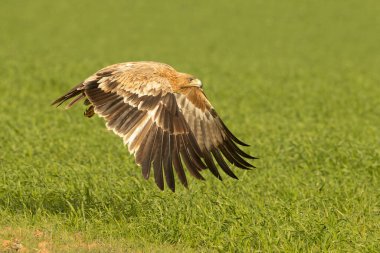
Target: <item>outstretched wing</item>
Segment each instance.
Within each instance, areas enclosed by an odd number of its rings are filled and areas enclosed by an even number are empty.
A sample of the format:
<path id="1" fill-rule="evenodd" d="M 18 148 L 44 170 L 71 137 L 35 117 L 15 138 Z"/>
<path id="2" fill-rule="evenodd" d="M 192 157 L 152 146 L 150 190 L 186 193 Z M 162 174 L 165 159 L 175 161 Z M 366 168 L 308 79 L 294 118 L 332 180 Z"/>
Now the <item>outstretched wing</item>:
<path id="1" fill-rule="evenodd" d="M 171 190 L 175 191 L 174 169 L 184 187 L 188 185 L 184 169 L 184 164 L 191 174 L 199 179 L 204 179 L 199 172 L 207 167 L 202 160 L 201 150 L 182 113 L 178 107 L 175 95 L 171 91 L 171 85 L 164 79 L 143 79 L 146 74 L 130 73 L 127 66 L 120 66 L 114 65 L 99 71 L 88 79 L 82 84 L 76 87 L 64 96 L 56 100 L 53 104 L 60 104 L 70 98 L 77 96 L 76 102 L 79 97 L 86 97 L 94 108 L 94 112 L 105 119 L 107 128 L 111 130 L 121 137 L 131 153 L 135 156 L 137 164 L 142 167 L 142 173 L 145 178 L 149 178 L 151 169 L 153 167 L 155 182 L 160 189 L 164 189 L 164 178 Z"/>
<path id="2" fill-rule="evenodd" d="M 68 104 L 68 108 L 82 99 L 86 99 L 85 103 L 91 105 L 88 116 L 96 113 L 105 119 L 107 128 L 111 130 L 121 137 L 131 153 L 135 155 L 136 163 L 141 166 L 143 175 L 147 180 L 153 167 L 155 182 L 160 189 L 164 189 L 164 178 L 171 191 L 175 190 L 174 170 L 184 187 L 188 185 L 184 169 L 186 167 L 192 176 L 204 180 L 199 171 L 209 168 L 212 173 L 221 180 L 221 177 L 215 164 L 214 159 L 226 174 L 232 177 L 237 178 L 224 159 L 224 157 L 231 163 L 243 169 L 248 169 L 253 166 L 244 159 L 252 157 L 241 150 L 236 144 L 246 145 L 235 137 L 228 129 L 221 120 L 205 96 L 202 90 L 196 87 L 183 88 L 174 92 L 170 80 L 156 74 L 154 67 L 150 64 L 133 65 L 134 63 L 114 64 L 99 71 L 52 103 L 58 105 L 70 99 L 75 98 Z M 169 71 L 174 70 L 167 66 Z"/>
<path id="3" fill-rule="evenodd" d="M 178 105 L 184 116 L 200 147 L 202 156 L 207 166 L 214 175 L 220 179 L 221 177 L 215 164 L 214 159 L 219 165 L 225 173 L 234 178 L 238 178 L 231 170 L 224 159 L 223 156 L 231 163 L 240 168 L 247 169 L 254 167 L 244 159 L 247 158 L 252 159 L 256 158 L 247 154 L 239 148 L 237 144 L 244 146 L 249 146 L 233 135 L 220 118 L 200 88 L 196 87 L 188 87 L 190 88 L 182 89 L 180 93 L 175 94 Z"/>

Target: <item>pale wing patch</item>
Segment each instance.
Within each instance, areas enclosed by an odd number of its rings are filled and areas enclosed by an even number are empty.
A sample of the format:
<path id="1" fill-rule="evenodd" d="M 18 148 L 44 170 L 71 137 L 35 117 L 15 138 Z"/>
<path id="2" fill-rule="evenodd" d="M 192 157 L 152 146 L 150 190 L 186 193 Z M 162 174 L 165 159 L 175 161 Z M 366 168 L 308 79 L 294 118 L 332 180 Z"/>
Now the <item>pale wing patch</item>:
<path id="1" fill-rule="evenodd" d="M 133 93 L 140 94 L 156 96 L 160 93 L 164 93 L 165 94 L 172 91 L 171 87 L 167 80 L 164 79 L 160 80 L 161 82 L 152 81 L 140 82 L 133 82 L 133 80 L 129 80 L 130 78 L 123 76 L 123 72 L 115 76 L 102 78 L 99 82 L 99 88 L 106 92 L 115 92 L 115 91 L 119 92 L 123 90 L 126 90 Z"/>
<path id="2" fill-rule="evenodd" d="M 223 156 L 231 163 L 243 169 L 248 169 L 253 166 L 247 162 L 244 158 L 254 158 L 240 149 L 236 144 L 246 145 L 233 135 L 230 131 L 224 124 L 201 90 L 193 87 L 185 90 L 184 93 L 176 94 L 178 105 L 190 127 L 202 151 L 202 156 L 209 169 L 216 177 L 221 178 L 214 162 L 214 158 L 224 172 L 230 176 L 236 178 L 236 177 L 224 160 Z"/>
<path id="3" fill-rule="evenodd" d="M 138 137 L 144 129 L 148 123 L 149 122 L 153 122 L 154 117 L 156 112 L 157 112 L 158 106 L 156 106 L 155 109 L 152 110 L 147 112 L 147 116 L 142 121 L 138 123 L 138 127 L 132 132 L 131 130 L 131 133 L 126 135 L 125 136 L 123 139 L 124 140 L 124 144 L 128 146 L 128 149 L 131 154 L 135 154 L 136 150 L 140 147 L 135 145 L 133 146 L 131 145 L 136 138 L 138 138 Z"/>
<path id="4" fill-rule="evenodd" d="M 179 107 L 183 111 L 184 116 L 196 138 L 202 150 L 212 150 L 212 147 L 218 146 L 222 142 L 225 137 L 225 134 L 221 130 L 218 125 L 218 123 L 208 110 L 203 111 L 199 108 L 194 105 L 185 95 L 181 94 L 175 94 Z"/>
<path id="5" fill-rule="evenodd" d="M 170 77 L 170 73 L 175 70 L 166 66 L 168 65 L 157 65 L 146 62 L 141 64 L 137 64 L 132 62 L 133 63 L 119 64 L 113 65 L 107 68 L 102 69 L 87 80 L 91 81 L 95 78 L 98 78 L 99 87 L 106 92 L 113 92 L 116 90 L 126 90 L 137 94 L 152 95 L 154 96 L 160 93 L 166 94 L 173 91 L 169 80 L 165 74 L 158 74 L 159 71 L 167 72 L 166 74 Z"/>

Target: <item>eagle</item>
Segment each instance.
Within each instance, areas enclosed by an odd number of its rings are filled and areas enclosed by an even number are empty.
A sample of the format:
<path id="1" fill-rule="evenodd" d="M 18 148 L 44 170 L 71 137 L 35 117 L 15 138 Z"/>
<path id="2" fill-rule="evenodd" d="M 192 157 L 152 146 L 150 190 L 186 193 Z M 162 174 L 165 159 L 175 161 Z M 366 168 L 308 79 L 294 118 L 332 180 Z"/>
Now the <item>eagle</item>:
<path id="1" fill-rule="evenodd" d="M 184 168 L 197 179 L 204 180 L 201 171 L 209 169 L 214 176 L 222 180 L 218 167 L 231 177 L 237 179 L 235 175 L 226 161 L 241 169 L 250 169 L 255 167 L 246 160 L 256 158 L 244 152 L 237 145 L 249 146 L 236 137 L 225 125 L 205 95 L 201 81 L 192 75 L 179 72 L 167 64 L 147 61 L 114 64 L 101 69 L 57 99 L 52 104 L 58 106 L 71 99 L 65 108 L 69 108 L 83 99 L 87 107 L 84 113 L 88 118 L 96 114 L 105 119 L 107 128 L 122 138 L 130 153 L 134 155 L 136 164 L 141 167 L 143 178 L 148 179 L 153 168 L 155 182 L 160 189 L 164 191 L 164 177 L 168 187 L 174 192 L 175 187 L 174 170 L 180 182 L 188 189 L 188 183 Z"/>

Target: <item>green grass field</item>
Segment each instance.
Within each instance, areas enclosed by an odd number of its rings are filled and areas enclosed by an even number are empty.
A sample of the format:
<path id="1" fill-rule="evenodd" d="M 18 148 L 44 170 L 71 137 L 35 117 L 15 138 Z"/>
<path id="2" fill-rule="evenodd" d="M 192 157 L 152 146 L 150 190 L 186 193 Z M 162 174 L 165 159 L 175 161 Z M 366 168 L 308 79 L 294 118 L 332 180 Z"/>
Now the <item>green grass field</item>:
<path id="1" fill-rule="evenodd" d="M 14 252 L 18 245 L 22 252 L 305 252 L 380 252 L 380 3 L 374 0 L 302 1 L 291 0 L 281 1 L 111 1 L 24 1 L 3 0 L 0 5 L 0 232 L 0 252 Z M 170 64 L 180 71 L 194 74 L 203 81 L 205 92 L 225 122 L 236 135 L 252 145 L 245 151 L 261 159 L 255 161 L 256 169 L 249 171 L 234 169 L 240 180 L 226 178 L 221 182 L 205 171 L 206 182 L 191 179 L 189 191 L 178 185 L 176 193 L 159 190 L 152 179 L 146 181 L 119 137 L 106 130 L 103 120 L 97 117 L 90 119 L 83 117 L 84 106 L 80 105 L 68 111 L 51 107 L 49 103 L 100 68 L 116 62 L 153 60 Z"/>

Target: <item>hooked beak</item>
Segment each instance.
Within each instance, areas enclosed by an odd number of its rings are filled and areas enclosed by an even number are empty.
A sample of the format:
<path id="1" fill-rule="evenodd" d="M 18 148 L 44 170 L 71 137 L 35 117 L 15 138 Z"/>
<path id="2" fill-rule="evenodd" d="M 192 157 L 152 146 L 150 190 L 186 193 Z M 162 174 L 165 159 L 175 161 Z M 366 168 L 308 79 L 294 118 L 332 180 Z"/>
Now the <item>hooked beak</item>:
<path id="1" fill-rule="evenodd" d="M 199 79 L 195 79 L 191 81 L 190 85 L 193 86 L 200 88 L 204 87 L 203 86 L 202 83 Z"/>

